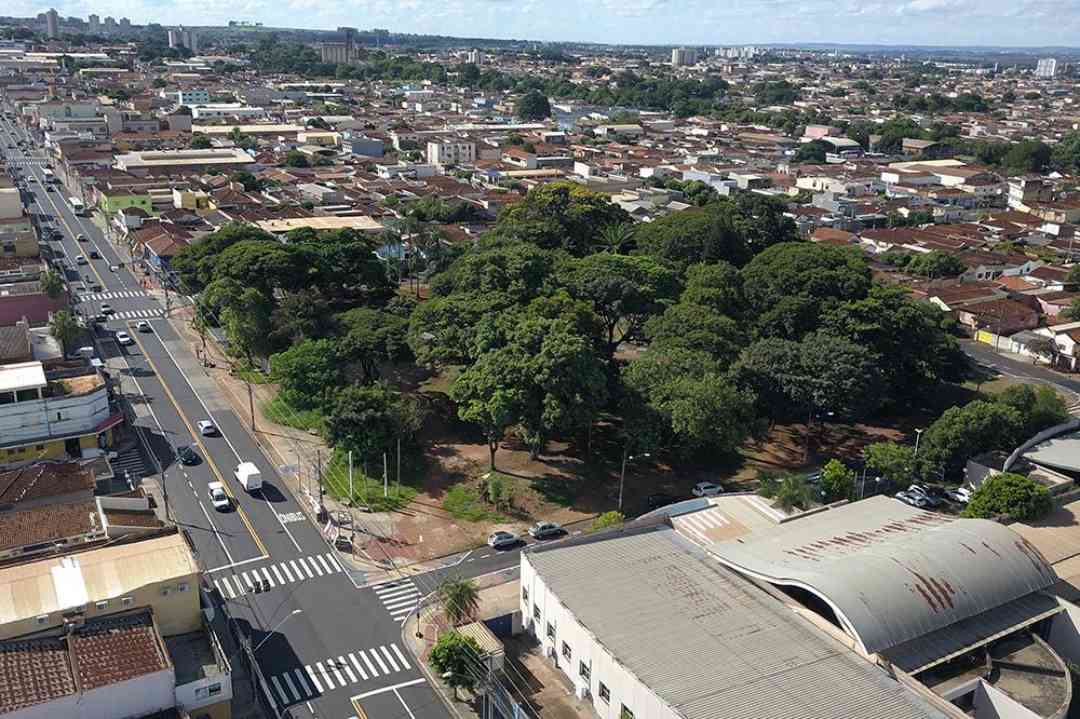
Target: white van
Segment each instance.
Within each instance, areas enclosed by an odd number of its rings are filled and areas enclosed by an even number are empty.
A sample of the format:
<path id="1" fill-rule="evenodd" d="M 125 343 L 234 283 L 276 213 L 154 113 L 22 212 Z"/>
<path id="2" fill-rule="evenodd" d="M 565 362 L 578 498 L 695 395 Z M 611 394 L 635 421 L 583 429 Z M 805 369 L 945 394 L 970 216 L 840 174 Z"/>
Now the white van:
<path id="1" fill-rule="evenodd" d="M 262 488 L 262 480 L 260 472 L 254 463 L 250 462 L 240 462 L 234 471 L 234 475 L 238 482 L 249 492 Z"/>

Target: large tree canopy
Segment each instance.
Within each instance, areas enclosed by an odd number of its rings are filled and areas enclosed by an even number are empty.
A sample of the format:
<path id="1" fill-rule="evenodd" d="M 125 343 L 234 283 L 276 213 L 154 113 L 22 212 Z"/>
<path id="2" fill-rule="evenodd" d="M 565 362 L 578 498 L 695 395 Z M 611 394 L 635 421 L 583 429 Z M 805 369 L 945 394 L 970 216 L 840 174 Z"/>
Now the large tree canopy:
<path id="1" fill-rule="evenodd" d="M 562 248 L 577 256 L 583 256 L 600 247 L 600 230 L 606 226 L 630 222 L 630 216 L 619 206 L 612 203 L 607 196 L 571 182 L 555 182 L 533 188 L 524 198 L 507 206 L 500 212 L 496 228 L 499 234 L 528 241 L 546 249 Z"/>

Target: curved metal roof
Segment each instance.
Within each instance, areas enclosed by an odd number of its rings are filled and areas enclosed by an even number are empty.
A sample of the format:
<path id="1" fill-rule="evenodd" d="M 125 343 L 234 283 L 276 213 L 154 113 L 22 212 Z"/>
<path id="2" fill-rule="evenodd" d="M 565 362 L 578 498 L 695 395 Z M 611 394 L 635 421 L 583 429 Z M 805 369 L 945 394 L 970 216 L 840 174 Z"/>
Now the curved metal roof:
<path id="1" fill-rule="evenodd" d="M 867 652 L 878 652 L 922 636 L 1053 585 L 1057 577 L 1045 560 L 1028 541 L 1004 526 L 987 520 L 961 519 L 913 508 L 891 498 L 879 496 L 797 519 L 711 548 L 724 562 L 741 571 L 777 585 L 801 587 L 816 595 L 832 607 L 841 622 Z"/>

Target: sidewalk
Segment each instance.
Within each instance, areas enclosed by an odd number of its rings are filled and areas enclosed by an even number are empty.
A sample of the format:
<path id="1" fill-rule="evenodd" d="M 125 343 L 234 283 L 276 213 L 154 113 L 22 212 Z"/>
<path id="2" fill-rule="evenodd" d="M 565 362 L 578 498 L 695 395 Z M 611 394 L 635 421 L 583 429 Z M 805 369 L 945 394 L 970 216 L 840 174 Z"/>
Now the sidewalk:
<path id="1" fill-rule="evenodd" d="M 270 386 L 252 384 L 250 398 L 247 383 L 231 374 L 232 361 L 211 338 L 205 344 L 205 357 L 214 366 L 208 367 L 195 354 L 203 355 L 203 339 L 191 328 L 192 306 L 174 306 L 167 320 L 182 340 L 166 343 L 184 373 L 212 410 L 230 409 L 237 415 L 256 443 L 268 456 L 312 523 L 323 531 L 326 525 L 318 519 L 318 487 L 319 461 L 329 457 L 330 451 L 320 438 L 304 431 L 272 423 L 256 410 L 255 431 L 251 431 L 251 406 L 260 407 L 273 400 L 275 392 Z M 393 534 L 393 518 L 385 513 L 366 514 L 342 504 L 324 493 L 321 503 L 331 515 L 340 512 L 352 516 L 356 533 L 351 552 L 333 548 L 338 558 L 363 575 L 366 584 L 398 577 L 398 571 L 377 548 L 381 541 L 391 541 Z"/>

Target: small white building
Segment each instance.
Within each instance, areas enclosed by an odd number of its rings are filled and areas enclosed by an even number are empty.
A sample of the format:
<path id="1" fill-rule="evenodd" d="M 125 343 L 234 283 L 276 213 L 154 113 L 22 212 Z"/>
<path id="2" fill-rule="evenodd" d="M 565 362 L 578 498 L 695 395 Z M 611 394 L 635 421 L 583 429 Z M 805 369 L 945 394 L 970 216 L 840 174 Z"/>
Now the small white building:
<path id="1" fill-rule="evenodd" d="M 428 141 L 426 148 L 427 163 L 440 166 L 470 164 L 476 160 L 476 146 L 475 142 L 461 138 L 442 138 Z"/>

